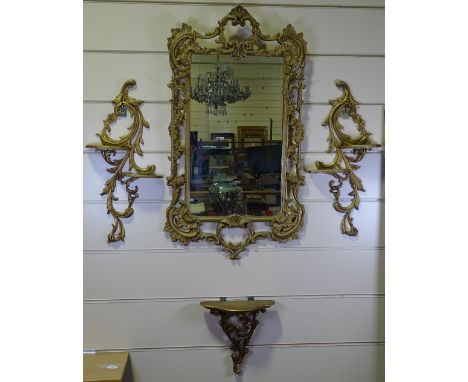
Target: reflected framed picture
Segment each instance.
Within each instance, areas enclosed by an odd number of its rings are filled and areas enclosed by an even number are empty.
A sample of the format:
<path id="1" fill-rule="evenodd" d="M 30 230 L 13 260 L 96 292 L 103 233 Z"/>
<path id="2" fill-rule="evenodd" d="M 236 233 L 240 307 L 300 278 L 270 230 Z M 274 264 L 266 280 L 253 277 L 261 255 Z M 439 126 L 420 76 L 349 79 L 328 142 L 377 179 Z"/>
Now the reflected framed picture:
<path id="1" fill-rule="evenodd" d="M 238 135 L 239 139 L 240 147 L 247 147 L 260 146 L 264 144 L 267 140 L 267 130 L 265 126 L 238 126 Z"/>

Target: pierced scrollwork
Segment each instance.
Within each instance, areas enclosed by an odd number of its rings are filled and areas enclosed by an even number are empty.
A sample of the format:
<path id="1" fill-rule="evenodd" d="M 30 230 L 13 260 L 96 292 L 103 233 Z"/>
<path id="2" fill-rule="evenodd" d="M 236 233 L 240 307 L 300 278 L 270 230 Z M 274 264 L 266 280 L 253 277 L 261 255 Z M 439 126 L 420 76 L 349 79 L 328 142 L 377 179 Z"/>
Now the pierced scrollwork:
<path id="1" fill-rule="evenodd" d="M 230 348 L 232 352 L 233 370 L 237 375 L 241 373 L 240 367 L 246 355 L 249 351 L 248 347 L 252 336 L 259 322 L 257 318 L 259 312 L 266 313 L 266 309 L 276 303 L 272 300 L 254 300 L 253 298 L 248 300 L 230 301 L 202 301 L 201 305 L 210 310 L 211 314 L 220 316 L 219 325 L 227 336 L 231 343 Z"/>
<path id="2" fill-rule="evenodd" d="M 328 152 L 335 152 L 335 156 L 330 163 L 325 163 L 319 160 L 315 162 L 316 169 L 306 171 L 314 173 L 327 173 L 334 177 L 329 183 L 330 191 L 334 197 L 334 201 L 333 205 L 336 211 L 344 214 L 340 227 L 342 233 L 351 236 L 357 236 L 358 230 L 353 224 L 352 211 L 359 208 L 360 200 L 359 195 L 359 191 L 365 192 L 362 180 L 357 176 L 356 171 L 361 167 L 357 164 L 361 161 L 370 149 L 381 146 L 375 143 L 371 140 L 371 133 L 366 130 L 365 126 L 365 122 L 358 112 L 356 106 L 358 103 L 354 98 L 347 83 L 341 80 L 336 80 L 335 84 L 343 93 L 341 97 L 328 101 L 332 107 L 322 125 L 329 128 L 328 147 Z M 343 131 L 344 127 L 340 124 L 339 119 L 342 114 L 351 117 L 359 132 L 359 136 L 353 137 Z M 347 194 L 353 198 L 349 204 L 344 204 L 341 198 L 341 189 L 345 182 L 349 183 L 352 191 Z"/>
<path id="3" fill-rule="evenodd" d="M 230 259 L 239 259 L 239 254 L 258 239 L 270 238 L 282 242 L 295 239 L 303 226 L 304 208 L 299 199 L 298 190 L 304 183 L 304 178 L 301 174 L 302 166 L 300 147 L 304 134 L 304 130 L 301 120 L 302 98 L 306 45 L 302 33 L 297 33 L 290 24 L 282 32 L 272 35 L 265 35 L 261 32 L 259 24 L 243 6 L 237 6 L 218 22 L 218 26 L 211 32 L 203 34 L 193 30 L 191 26 L 184 24 L 179 28 L 172 29 L 172 34 L 168 39 L 169 57 L 172 70 L 172 77 L 169 86 L 172 92 L 172 117 L 169 129 L 171 140 L 171 174 L 167 179 L 168 185 L 172 187 L 172 199 L 167 211 L 165 229 L 173 241 L 179 241 L 183 244 L 204 240 L 221 246 L 230 253 Z M 212 221 L 217 221 L 216 232 L 210 233 L 202 231 L 203 220 L 191 214 L 188 208 L 189 202 L 190 186 L 187 174 L 180 174 L 180 168 L 188 169 L 188 143 L 190 89 L 192 54 L 230 55 L 238 60 L 246 56 L 282 57 L 284 70 L 283 75 L 283 101 L 285 113 L 283 128 L 286 132 L 283 144 L 286 164 L 282 174 L 285 180 L 282 187 L 282 200 L 281 209 L 278 215 L 261 219 L 251 216 L 241 216 L 236 215 L 213 217 Z M 223 239 L 222 230 L 227 227 L 245 228 L 247 234 L 243 241 L 235 243 Z M 235 36 L 228 39 L 225 35 L 225 29 L 228 23 L 242 27 L 250 23 L 250 33 L 243 37 Z M 256 232 L 254 221 L 268 221 L 272 227 L 270 231 Z M 216 47 L 202 47 L 199 41 L 215 39 Z M 271 42 L 274 47 L 268 48 L 266 42 Z"/>
<path id="4" fill-rule="evenodd" d="M 121 241 L 125 240 L 125 229 L 121 219 L 131 217 L 134 212 L 132 205 L 138 197 L 138 186 L 131 187 L 132 183 L 139 178 L 162 178 L 162 175 L 156 175 L 156 165 L 141 167 L 135 162 L 135 154 L 143 155 L 142 147 L 143 143 L 143 127 L 149 128 L 149 124 L 141 114 L 140 105 L 144 102 L 128 96 L 128 91 L 137 84 L 134 80 L 127 80 L 123 85 L 120 92 L 113 101 L 114 111 L 103 121 L 104 126 L 101 132 L 96 134 L 100 139 L 100 143 L 88 144 L 86 148 L 93 148 L 101 152 L 103 158 L 111 167 L 106 170 L 113 175 L 106 182 L 100 195 L 107 195 L 107 213 L 112 215 L 115 220 L 107 239 L 108 243 Z M 117 121 L 118 117 L 126 116 L 128 110 L 134 122 L 128 127 L 128 133 L 116 139 L 110 138 L 111 125 Z M 127 208 L 123 211 L 116 210 L 114 203 L 120 199 L 114 193 L 118 183 L 124 186 L 127 193 Z"/>
<path id="5" fill-rule="evenodd" d="M 210 242 L 213 242 L 218 245 L 222 245 L 230 254 L 230 260 L 236 260 L 240 259 L 239 254 L 242 251 L 250 244 L 255 243 L 257 239 L 263 239 L 268 237 L 272 237 L 270 232 L 255 232 L 255 229 L 251 219 L 246 218 L 239 215 L 233 214 L 218 222 L 215 234 L 205 233 L 201 233 L 200 237 Z M 223 228 L 243 228 L 247 230 L 247 235 L 243 241 L 236 243 L 225 240 L 222 234 Z"/>
<path id="6" fill-rule="evenodd" d="M 232 314 L 221 314 L 221 318 L 219 324 L 228 337 L 232 344 L 229 348 L 232 350 L 233 372 L 240 375 L 240 366 L 245 356 L 249 351 L 248 346 L 253 333 L 259 322 L 256 318 L 259 311 L 255 312 Z M 217 310 L 212 310 L 211 313 L 215 314 L 219 314 Z M 264 308 L 262 312 L 266 311 Z"/>

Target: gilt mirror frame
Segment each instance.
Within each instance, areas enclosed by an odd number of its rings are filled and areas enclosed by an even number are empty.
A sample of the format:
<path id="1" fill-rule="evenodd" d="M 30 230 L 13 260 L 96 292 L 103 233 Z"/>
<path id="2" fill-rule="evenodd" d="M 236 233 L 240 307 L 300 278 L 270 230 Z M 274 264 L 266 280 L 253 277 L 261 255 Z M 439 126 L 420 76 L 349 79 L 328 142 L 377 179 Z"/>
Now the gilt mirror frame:
<path id="1" fill-rule="evenodd" d="M 237 6 L 218 22 L 218 26 L 211 32 L 201 34 L 185 23 L 179 28 L 171 29 L 172 35 L 168 39 L 169 56 L 172 73 L 172 77 L 169 86 L 172 92 L 171 107 L 171 122 L 169 128 L 171 143 L 171 154 L 169 158 L 171 166 L 171 174 L 167 179 L 167 183 L 172 189 L 172 199 L 166 213 L 166 222 L 164 230 L 169 233 L 172 240 L 187 245 L 191 242 L 206 241 L 219 245 L 229 252 L 231 259 L 239 259 L 239 254 L 249 245 L 260 239 L 271 239 L 282 243 L 298 238 L 298 232 L 303 228 L 304 208 L 298 197 L 300 187 L 304 184 L 300 149 L 304 134 L 304 130 L 301 120 L 302 96 L 306 50 L 306 44 L 302 33 L 297 33 L 292 25 L 287 25 L 282 32 L 272 35 L 266 35 L 261 32 L 259 24 L 243 6 Z M 190 211 L 190 160 L 189 151 L 191 80 L 192 54 L 217 55 L 229 55 L 238 60 L 246 56 L 281 57 L 283 61 L 283 92 L 281 183 L 281 206 L 278 214 L 273 216 L 261 216 L 232 214 L 227 216 L 195 216 Z M 245 28 L 246 22 L 250 23 L 251 33 L 246 37 L 225 38 L 225 29 L 228 23 Z M 238 242 L 231 242 L 224 239 L 223 228 L 240 228 L 246 231 L 244 239 Z M 205 232 L 202 228 L 206 222 L 217 222 L 215 232 Z M 270 225 L 269 230 L 256 231 L 255 222 L 265 222 Z M 214 39 L 215 46 L 202 46 L 199 42 Z"/>

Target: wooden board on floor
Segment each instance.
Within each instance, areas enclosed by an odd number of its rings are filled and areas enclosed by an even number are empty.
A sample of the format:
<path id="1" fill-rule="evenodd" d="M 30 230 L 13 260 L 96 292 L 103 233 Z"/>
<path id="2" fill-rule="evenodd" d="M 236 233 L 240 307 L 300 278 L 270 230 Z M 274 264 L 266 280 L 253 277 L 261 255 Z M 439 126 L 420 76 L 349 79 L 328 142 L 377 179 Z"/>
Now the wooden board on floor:
<path id="1" fill-rule="evenodd" d="M 123 381 L 125 369 L 126 369 L 129 357 L 128 352 L 102 352 L 104 353 L 88 354 L 84 354 L 83 359 L 83 378 L 84 382 L 119 382 Z"/>

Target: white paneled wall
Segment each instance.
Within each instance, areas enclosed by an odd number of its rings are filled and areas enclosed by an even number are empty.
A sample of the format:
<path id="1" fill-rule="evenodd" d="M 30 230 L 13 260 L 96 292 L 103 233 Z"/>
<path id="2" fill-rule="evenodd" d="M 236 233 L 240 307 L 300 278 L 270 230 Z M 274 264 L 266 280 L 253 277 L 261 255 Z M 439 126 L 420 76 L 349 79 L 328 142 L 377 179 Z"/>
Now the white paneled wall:
<path id="1" fill-rule="evenodd" d="M 230 261 L 224 252 L 203 242 L 187 248 L 172 242 L 163 230 L 170 191 L 163 179 L 143 179 L 138 181 L 140 196 L 134 206 L 135 214 L 124 222 L 127 234 L 125 243 L 107 244 L 106 237 L 113 219 L 106 214 L 105 198 L 99 195 L 107 178 L 106 165 L 99 154 L 84 147 L 84 349 L 130 351 L 135 382 L 209 382 L 232 381 L 255 382 L 383 382 L 384 300 L 384 150 L 378 150 L 367 155 L 359 172 L 366 189 L 361 195 L 360 209 L 353 214 L 360 234 L 354 238 L 341 235 L 339 225 L 342 216 L 332 208 L 327 175 L 306 175 L 306 184 L 300 192 L 306 208 L 304 228 L 297 239 L 284 245 L 262 240 L 242 254 L 241 261 Z M 126 79 L 134 78 L 138 83 L 131 96 L 145 101 L 142 111 L 150 126 L 144 133 L 144 156 L 139 163 L 156 163 L 158 173 L 168 176 L 170 145 L 168 130 L 170 120 L 170 68 L 167 51 L 167 39 L 172 28 L 188 22 L 201 32 L 208 32 L 234 6 L 235 2 L 174 0 L 170 1 L 84 1 L 84 110 L 83 146 L 96 140 L 95 133 L 101 130 L 103 121 L 112 110 L 112 101 Z M 327 158 L 327 130 L 321 124 L 329 109 L 328 100 L 341 95 L 334 85 L 335 78 L 347 81 L 360 105 L 359 110 L 377 142 L 384 142 L 384 0 L 318 0 L 312 1 L 252 0 L 242 2 L 260 24 L 264 33 L 275 33 L 291 23 L 308 41 L 303 117 L 306 133 L 302 149 L 305 165 Z M 240 298 L 252 296 L 276 299 L 277 304 L 260 316 L 261 322 L 253 337 L 251 351 L 245 361 L 241 378 L 233 376 L 229 349 L 216 319 L 199 305 L 199 301 L 221 297 Z M 126 127 L 123 122 L 113 127 L 112 136 L 118 137 Z"/>

